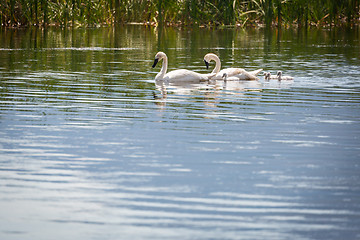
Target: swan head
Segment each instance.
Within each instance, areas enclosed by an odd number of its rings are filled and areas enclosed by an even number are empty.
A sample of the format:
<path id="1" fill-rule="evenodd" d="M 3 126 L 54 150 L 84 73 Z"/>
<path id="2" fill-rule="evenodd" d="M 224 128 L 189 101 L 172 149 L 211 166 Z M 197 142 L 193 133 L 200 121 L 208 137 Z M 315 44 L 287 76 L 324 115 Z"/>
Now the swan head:
<path id="1" fill-rule="evenodd" d="M 227 73 L 224 73 L 222 76 L 223 80 L 225 80 L 226 82 L 227 78 Z"/>
<path id="2" fill-rule="evenodd" d="M 218 56 L 212 53 L 209 53 L 204 56 L 204 61 L 207 68 L 208 70 L 210 61 L 214 60 L 215 62 L 217 58 L 218 59 L 220 58 L 216 57 Z"/>
<path id="3" fill-rule="evenodd" d="M 154 62 L 152 66 L 152 68 L 154 68 L 160 60 L 166 57 L 166 54 L 163 52 L 159 52 L 155 55 L 155 59 Z"/>
<path id="4" fill-rule="evenodd" d="M 265 79 L 267 79 L 267 72 L 264 72 L 263 74 Z"/>
<path id="5" fill-rule="evenodd" d="M 277 74 L 278 77 L 281 77 L 282 75 L 282 71 L 278 71 Z"/>
<path id="6" fill-rule="evenodd" d="M 271 73 L 269 72 L 264 72 L 264 75 L 265 79 L 270 79 Z"/>

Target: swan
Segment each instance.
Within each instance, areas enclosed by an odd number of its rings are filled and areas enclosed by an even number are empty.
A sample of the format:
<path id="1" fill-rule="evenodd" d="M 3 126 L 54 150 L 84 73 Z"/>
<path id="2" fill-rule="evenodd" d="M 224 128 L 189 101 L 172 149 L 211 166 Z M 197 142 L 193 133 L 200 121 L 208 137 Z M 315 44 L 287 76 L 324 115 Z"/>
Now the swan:
<path id="1" fill-rule="evenodd" d="M 289 76 L 284 76 L 282 75 L 282 71 L 278 71 L 277 74 L 278 79 L 279 81 L 284 80 L 293 80 L 293 77 Z"/>
<path id="2" fill-rule="evenodd" d="M 223 73 L 222 78 L 224 81 L 236 81 L 241 80 L 235 76 L 237 75 L 228 77 L 228 75 L 225 71 L 225 73 Z M 240 70 L 239 72 L 241 72 Z"/>
<path id="3" fill-rule="evenodd" d="M 226 73 L 228 78 L 229 79 L 231 78 L 229 77 L 234 77 L 239 78 L 236 80 L 258 80 L 257 75 L 263 70 L 261 69 L 260 69 L 253 71 L 248 72 L 245 70 L 241 68 L 228 68 L 221 70 L 220 71 L 221 66 L 221 62 L 219 58 L 216 54 L 210 53 L 209 53 L 204 56 L 204 61 L 207 68 L 209 67 L 209 63 L 213 60 L 216 64 L 215 67 L 212 72 L 213 74 L 217 74 L 215 76 L 210 79 L 215 80 L 222 80 L 223 78 L 223 74 Z"/>
<path id="4" fill-rule="evenodd" d="M 155 80 L 174 81 L 206 81 L 210 79 L 211 77 L 215 75 L 216 74 L 202 74 L 194 72 L 189 70 L 183 69 L 175 70 L 167 73 L 168 61 L 167 55 L 163 52 L 159 52 L 155 55 L 155 59 L 154 62 L 152 66 L 154 68 L 160 60 L 163 60 L 163 64 L 161 69 L 159 73 L 156 75 Z"/>
<path id="5" fill-rule="evenodd" d="M 278 78 L 277 74 L 275 77 L 275 75 L 271 75 L 271 73 L 269 72 L 264 72 L 264 76 L 265 80 L 275 79 L 279 79 Z"/>

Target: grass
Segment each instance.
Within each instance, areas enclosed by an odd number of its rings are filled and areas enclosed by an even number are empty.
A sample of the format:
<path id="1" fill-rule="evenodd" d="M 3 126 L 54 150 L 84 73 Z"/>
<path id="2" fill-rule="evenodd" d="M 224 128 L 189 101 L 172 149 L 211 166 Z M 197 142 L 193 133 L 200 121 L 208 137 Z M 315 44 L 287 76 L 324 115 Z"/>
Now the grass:
<path id="1" fill-rule="evenodd" d="M 186 25 L 232 25 L 245 26 L 249 25 L 282 26 L 289 26 L 293 25 L 302 26 L 315 25 L 319 26 L 359 24 L 360 0 L 157 0 L 153 1 L 149 0 L 0 0 L 0 18 L 2 26 L 58 25 L 63 26 L 74 26 L 81 25 L 92 26 L 97 25 L 135 22 L 149 24 Z"/>

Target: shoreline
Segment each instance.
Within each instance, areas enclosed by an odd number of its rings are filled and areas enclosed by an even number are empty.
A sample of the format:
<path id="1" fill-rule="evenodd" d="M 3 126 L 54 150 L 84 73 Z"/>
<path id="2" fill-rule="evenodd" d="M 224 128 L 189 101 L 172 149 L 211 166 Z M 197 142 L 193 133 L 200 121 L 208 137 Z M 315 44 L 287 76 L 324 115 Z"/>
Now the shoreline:
<path id="1" fill-rule="evenodd" d="M 269 28 L 273 29 L 276 28 L 280 29 L 282 28 L 286 29 L 295 28 L 303 29 L 310 28 L 319 28 L 327 29 L 343 27 L 349 28 L 360 27 L 360 19 L 356 19 L 358 21 L 349 23 L 345 21 L 341 21 L 341 23 L 333 24 L 335 23 L 317 23 L 311 22 L 306 25 L 294 23 L 290 24 L 288 23 L 279 25 L 277 22 L 273 22 L 272 24 L 268 26 L 262 22 L 255 22 L 243 24 L 238 23 L 232 24 L 219 24 L 221 23 L 204 24 L 194 23 L 190 24 L 180 23 L 182 22 L 175 23 L 167 22 L 160 24 L 157 22 L 135 22 L 109 23 L 96 24 L 78 23 L 72 24 L 70 21 L 68 24 L 50 23 L 45 25 L 41 23 L 42 24 L 26 24 L 22 25 L 18 24 L 9 25 L 1 24 L 0 28 L 5 29 L 28 28 L 36 27 L 37 28 L 57 27 L 62 28 L 91 28 L 112 27 L 129 25 L 138 26 L 165 27 L 192 28 L 210 28 L 218 29 L 235 28 L 239 28 L 243 29 L 250 28 L 258 29 Z"/>

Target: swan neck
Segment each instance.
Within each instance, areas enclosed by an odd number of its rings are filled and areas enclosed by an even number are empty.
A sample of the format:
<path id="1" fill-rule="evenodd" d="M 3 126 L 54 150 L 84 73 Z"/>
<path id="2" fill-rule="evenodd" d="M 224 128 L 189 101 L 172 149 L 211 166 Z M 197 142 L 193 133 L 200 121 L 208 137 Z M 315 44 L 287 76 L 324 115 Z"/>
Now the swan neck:
<path id="1" fill-rule="evenodd" d="M 214 60 L 216 64 L 215 67 L 212 72 L 213 73 L 217 74 L 220 70 L 221 68 L 221 64 L 220 60 L 217 56 L 213 56 L 213 60 Z"/>
<path id="2" fill-rule="evenodd" d="M 162 61 L 163 59 L 162 67 L 156 78 L 159 79 L 163 79 L 167 71 L 168 63 L 168 59 L 166 55 L 164 57 L 163 55 Z"/>
<path id="3" fill-rule="evenodd" d="M 163 59 L 163 62 L 162 67 L 160 72 L 164 75 L 166 74 L 168 66 L 168 59 L 166 55 L 165 55 Z"/>

